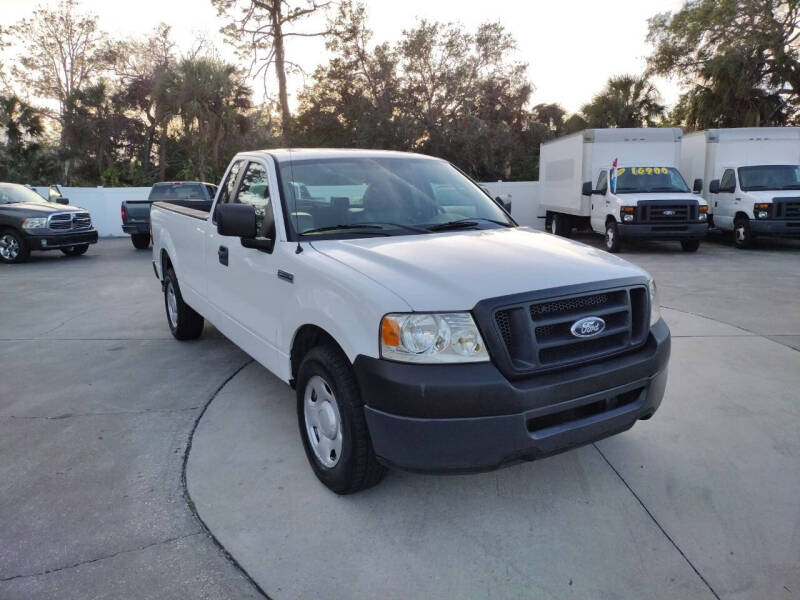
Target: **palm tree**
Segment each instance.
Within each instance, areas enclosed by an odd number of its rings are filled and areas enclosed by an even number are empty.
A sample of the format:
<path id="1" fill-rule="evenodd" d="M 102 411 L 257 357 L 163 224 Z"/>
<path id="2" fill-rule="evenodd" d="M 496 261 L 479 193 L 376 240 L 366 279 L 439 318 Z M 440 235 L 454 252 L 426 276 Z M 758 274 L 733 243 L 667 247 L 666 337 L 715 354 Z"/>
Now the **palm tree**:
<path id="1" fill-rule="evenodd" d="M 40 114 L 34 107 L 12 94 L 8 96 L 0 96 L 0 124 L 6 137 L 9 149 L 19 149 L 25 137 L 34 138 L 39 137 L 43 132 L 43 124 Z"/>
<path id="2" fill-rule="evenodd" d="M 610 78 L 603 91 L 594 97 L 591 103 L 584 105 L 582 111 L 589 127 L 654 127 L 665 115 L 665 106 L 660 103 L 661 97 L 657 89 L 645 76 L 627 75 Z"/>

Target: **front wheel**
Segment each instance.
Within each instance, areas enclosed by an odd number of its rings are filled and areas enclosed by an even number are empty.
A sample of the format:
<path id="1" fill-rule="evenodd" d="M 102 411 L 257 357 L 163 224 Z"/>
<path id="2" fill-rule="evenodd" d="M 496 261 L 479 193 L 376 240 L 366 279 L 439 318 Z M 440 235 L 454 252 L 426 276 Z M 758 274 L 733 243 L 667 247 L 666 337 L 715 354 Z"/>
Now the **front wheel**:
<path id="1" fill-rule="evenodd" d="M 300 366 L 296 383 L 298 423 L 304 448 L 315 475 L 326 486 L 337 494 L 350 494 L 376 485 L 385 475 L 387 469 L 377 462 L 367 428 L 363 405 L 351 365 L 342 352 L 330 344 L 313 348 L 306 356 Z"/>
<path id="2" fill-rule="evenodd" d="M 132 234 L 131 237 L 132 243 L 135 248 L 139 250 L 144 250 L 148 248 L 150 243 L 150 238 L 149 234 Z"/>
<path id="3" fill-rule="evenodd" d="M 750 226 L 749 219 L 745 217 L 738 217 L 734 222 L 734 243 L 736 248 L 743 249 L 751 248 L 753 246 L 754 238 Z"/>
<path id="4" fill-rule="evenodd" d="M 30 249 L 22 236 L 15 231 L 7 230 L 0 233 L 0 261 L 7 263 L 18 263 L 25 262 L 28 258 L 30 254 Z"/>
<path id="5" fill-rule="evenodd" d="M 190 340 L 198 338 L 202 332 L 204 324 L 203 317 L 183 301 L 178 282 L 173 269 L 169 267 L 166 272 L 164 283 L 165 306 L 168 323 L 172 335 L 179 340 Z"/>
<path id="6" fill-rule="evenodd" d="M 609 221 L 606 225 L 604 240 L 606 250 L 612 253 L 618 253 L 621 249 L 621 243 L 619 235 L 617 223 L 614 221 Z"/>
<path id="7" fill-rule="evenodd" d="M 89 245 L 85 244 L 84 245 L 68 246 L 70 247 L 61 248 L 62 253 L 67 256 L 78 256 L 83 254 L 87 252 Z"/>
<path id="8" fill-rule="evenodd" d="M 700 244 L 700 240 L 681 240 L 681 245 L 682 251 L 691 253 L 696 252 L 699 248 Z"/>

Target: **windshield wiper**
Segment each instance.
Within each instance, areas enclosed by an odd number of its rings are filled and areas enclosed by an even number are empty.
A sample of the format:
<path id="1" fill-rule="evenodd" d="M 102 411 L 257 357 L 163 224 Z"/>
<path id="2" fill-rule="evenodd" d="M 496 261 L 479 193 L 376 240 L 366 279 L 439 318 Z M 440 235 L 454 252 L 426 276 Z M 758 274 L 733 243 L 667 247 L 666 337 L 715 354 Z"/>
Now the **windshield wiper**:
<path id="1" fill-rule="evenodd" d="M 688 190 L 684 190 L 677 188 L 673 186 L 662 186 L 658 187 L 654 187 L 647 190 L 649 192 L 663 192 L 688 193 Z"/>
<path id="2" fill-rule="evenodd" d="M 401 224 L 388 222 L 362 222 L 358 223 L 359 226 L 364 225 L 375 227 L 388 228 L 398 228 L 421 233 L 427 233 L 428 229 L 421 227 Z"/>
<path id="3" fill-rule="evenodd" d="M 781 187 L 781 189 L 787 190 L 792 189 L 800 189 L 800 183 L 797 183 L 793 184 L 789 184 Z"/>
<path id="4" fill-rule="evenodd" d="M 374 231 L 366 232 L 376 235 L 391 235 L 384 231 L 381 231 L 381 226 L 361 224 L 337 224 L 339 225 L 334 225 L 311 229 L 303 232 L 300 235 L 323 233 L 342 230 L 351 230 L 370 229 Z"/>
<path id="5" fill-rule="evenodd" d="M 471 218 L 467 218 L 426 226 L 428 231 L 441 231 L 451 229 L 456 229 L 474 227 L 478 225 L 478 221 L 486 221 L 506 227 L 513 227 L 513 224 L 493 219 L 480 217 L 475 217 Z"/>

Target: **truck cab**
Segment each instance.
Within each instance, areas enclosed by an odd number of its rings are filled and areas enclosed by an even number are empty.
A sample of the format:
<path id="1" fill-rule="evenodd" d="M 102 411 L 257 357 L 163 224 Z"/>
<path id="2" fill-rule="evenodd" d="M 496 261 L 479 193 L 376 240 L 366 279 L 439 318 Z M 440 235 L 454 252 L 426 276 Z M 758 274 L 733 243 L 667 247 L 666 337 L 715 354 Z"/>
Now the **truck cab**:
<path id="1" fill-rule="evenodd" d="M 625 238 L 679 240 L 684 251 L 696 252 L 707 231 L 707 202 L 690 190 L 677 168 L 682 134 L 680 128 L 619 128 L 615 129 L 591 129 L 542 144 L 540 152 L 540 181 L 548 231 L 558 235 L 568 235 L 573 228 L 582 228 L 603 234 L 606 250 L 618 253 Z"/>
<path id="2" fill-rule="evenodd" d="M 709 201 L 711 224 L 720 230 L 732 233 L 736 248 L 750 248 L 759 236 L 800 237 L 800 128 L 794 127 L 777 128 L 739 128 L 710 130 L 687 135 L 684 142 L 681 161 L 684 172 L 695 179 L 695 185 Z"/>

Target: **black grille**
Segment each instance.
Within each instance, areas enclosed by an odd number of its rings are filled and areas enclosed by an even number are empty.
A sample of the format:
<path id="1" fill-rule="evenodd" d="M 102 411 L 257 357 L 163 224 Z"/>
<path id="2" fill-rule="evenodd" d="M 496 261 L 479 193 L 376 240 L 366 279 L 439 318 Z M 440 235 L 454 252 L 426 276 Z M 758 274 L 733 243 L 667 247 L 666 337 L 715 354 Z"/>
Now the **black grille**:
<path id="1" fill-rule="evenodd" d="M 649 303 L 647 291 L 642 285 L 624 288 L 527 303 L 498 310 L 494 313 L 494 320 L 514 368 L 519 372 L 533 372 L 588 362 L 627 350 L 644 343 L 648 332 L 649 312 Z M 600 317 L 605 323 L 604 330 L 590 337 L 579 337 L 572 333 L 572 327 L 579 319 L 590 317 Z"/>
<path id="2" fill-rule="evenodd" d="M 49 228 L 55 230 L 67 230 L 71 229 L 72 225 L 72 218 L 71 214 L 55 214 L 50 217 L 50 223 Z"/>
<path id="3" fill-rule="evenodd" d="M 789 200 L 774 199 L 775 213 L 775 218 L 782 219 L 800 219 L 800 200 L 793 198 Z"/>
<path id="4" fill-rule="evenodd" d="M 90 214 L 86 212 L 80 213 L 75 213 L 72 220 L 73 229 L 78 230 L 83 229 L 87 229 L 91 228 L 91 219 Z"/>
<path id="5" fill-rule="evenodd" d="M 684 223 L 697 220 L 699 216 L 699 204 L 695 201 L 668 201 L 640 201 L 638 208 L 638 219 L 640 222 L 657 224 L 664 223 L 668 224 L 677 223 Z"/>
<path id="6" fill-rule="evenodd" d="M 83 230 L 91 228 L 91 220 L 90 213 L 86 212 L 79 212 L 75 213 L 62 213 L 50 215 L 49 223 L 49 228 L 56 231 L 75 230 Z"/>

